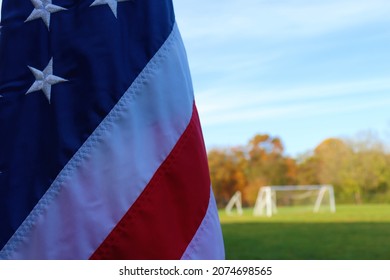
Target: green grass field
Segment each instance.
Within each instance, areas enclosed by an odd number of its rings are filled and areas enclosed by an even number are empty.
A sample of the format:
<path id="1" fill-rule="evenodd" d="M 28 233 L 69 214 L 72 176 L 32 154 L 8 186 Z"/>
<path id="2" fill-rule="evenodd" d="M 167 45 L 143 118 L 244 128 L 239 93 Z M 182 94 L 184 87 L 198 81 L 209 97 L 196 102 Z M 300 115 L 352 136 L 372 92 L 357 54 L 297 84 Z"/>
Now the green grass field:
<path id="1" fill-rule="evenodd" d="M 291 260 L 390 260 L 390 204 L 388 205 L 337 205 L 337 213 L 331 213 L 325 209 L 319 213 L 311 213 L 310 209 L 302 207 L 280 208 L 278 214 L 272 217 L 254 217 L 251 209 L 245 209 L 243 216 L 232 215 L 228 217 L 222 209 L 220 215 L 225 244 L 226 258 L 235 260 L 244 259 Z"/>

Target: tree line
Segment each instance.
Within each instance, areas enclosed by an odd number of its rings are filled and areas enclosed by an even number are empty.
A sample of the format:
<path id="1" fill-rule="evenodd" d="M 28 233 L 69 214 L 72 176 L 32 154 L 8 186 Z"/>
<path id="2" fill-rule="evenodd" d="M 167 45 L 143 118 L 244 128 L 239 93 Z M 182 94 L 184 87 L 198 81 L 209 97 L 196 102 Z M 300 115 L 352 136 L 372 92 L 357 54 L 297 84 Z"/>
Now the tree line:
<path id="1" fill-rule="evenodd" d="M 244 146 L 225 148 L 216 148 L 209 151 L 208 156 L 211 179 L 218 206 L 223 208 L 235 192 L 240 190 L 243 195 L 243 204 L 248 205 L 254 205 L 260 186 L 287 185 L 332 184 L 334 188 L 337 202 L 341 203 L 390 202 L 390 156 L 383 143 L 377 139 L 368 138 L 363 140 L 350 140 L 335 138 L 329 138 L 320 143 L 314 150 L 296 158 L 288 157 L 284 152 L 284 147 L 281 139 L 265 134 L 257 134 Z"/>

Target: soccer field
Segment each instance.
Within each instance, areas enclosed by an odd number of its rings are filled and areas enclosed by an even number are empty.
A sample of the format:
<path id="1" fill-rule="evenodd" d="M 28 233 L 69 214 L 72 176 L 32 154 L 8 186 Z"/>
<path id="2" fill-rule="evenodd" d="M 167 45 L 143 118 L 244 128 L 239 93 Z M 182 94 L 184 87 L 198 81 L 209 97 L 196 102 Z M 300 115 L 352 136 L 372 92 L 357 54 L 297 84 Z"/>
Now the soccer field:
<path id="1" fill-rule="evenodd" d="M 331 213 L 325 209 L 319 213 L 311 213 L 310 209 L 301 207 L 280 208 L 278 214 L 272 217 L 254 217 L 251 209 L 245 209 L 243 216 L 232 215 L 228 217 L 222 209 L 220 215 L 224 237 L 226 254 L 226 259 L 257 259 L 280 260 L 360 260 L 366 260 L 390 259 L 390 205 L 337 205 L 337 213 Z"/>

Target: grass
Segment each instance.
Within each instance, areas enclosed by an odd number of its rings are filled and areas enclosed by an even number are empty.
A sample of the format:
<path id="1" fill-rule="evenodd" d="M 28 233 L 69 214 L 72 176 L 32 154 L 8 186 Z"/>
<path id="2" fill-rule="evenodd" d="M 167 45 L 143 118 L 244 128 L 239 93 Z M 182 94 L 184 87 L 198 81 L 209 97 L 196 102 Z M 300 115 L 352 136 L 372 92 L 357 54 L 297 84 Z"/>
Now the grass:
<path id="1" fill-rule="evenodd" d="M 227 259 L 259 259 L 284 260 L 390 260 L 390 205 L 339 205 L 335 214 L 324 210 L 319 213 L 311 213 L 309 209 L 301 207 L 280 208 L 278 214 L 272 217 L 254 217 L 251 209 L 244 209 L 244 216 L 227 216 L 224 211 L 220 211 L 220 217 L 224 236 L 226 255 Z"/>

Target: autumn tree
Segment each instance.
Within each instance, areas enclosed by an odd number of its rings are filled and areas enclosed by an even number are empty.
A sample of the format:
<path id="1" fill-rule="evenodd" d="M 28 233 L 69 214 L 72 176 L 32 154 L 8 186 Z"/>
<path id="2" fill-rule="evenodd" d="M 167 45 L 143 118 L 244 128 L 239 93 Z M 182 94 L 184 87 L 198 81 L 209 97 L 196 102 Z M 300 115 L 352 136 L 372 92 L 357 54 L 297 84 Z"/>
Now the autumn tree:
<path id="1" fill-rule="evenodd" d="M 387 193 L 390 189 L 390 166 L 389 155 L 387 155 L 382 145 L 378 142 L 373 143 L 373 139 L 347 141 L 335 138 L 329 138 L 320 143 L 316 148 L 312 154 L 298 164 L 298 182 L 301 184 L 332 184 L 335 188 L 336 195 L 340 201 L 349 202 L 361 203 L 371 195 L 381 193 Z"/>
<path id="2" fill-rule="evenodd" d="M 318 173 L 318 171 L 319 161 L 317 157 L 314 157 L 312 152 L 308 152 L 304 154 L 299 156 L 296 163 L 297 169 L 297 174 L 296 176 L 298 185 L 314 185 L 319 184 Z"/>
<path id="3" fill-rule="evenodd" d="M 346 196 L 355 196 L 356 201 L 360 203 L 361 190 L 359 184 L 354 180 L 352 180 L 352 176 L 354 163 L 354 156 L 353 151 L 343 140 L 335 138 L 329 138 L 320 143 L 315 149 L 312 161 L 314 163 L 313 167 L 315 168 L 317 176 L 317 184 L 332 184 L 335 188 L 336 194 L 342 194 Z"/>
<path id="4" fill-rule="evenodd" d="M 209 164 L 211 180 L 218 206 L 224 206 L 236 191 L 243 191 L 247 184 L 247 180 L 245 172 L 247 162 L 241 149 L 237 148 L 233 149 L 214 149 L 209 152 L 208 155 Z"/>
<path id="5" fill-rule="evenodd" d="M 250 203 L 254 203 L 258 191 L 261 186 L 294 184 L 296 180 L 296 168 L 295 161 L 290 158 L 286 158 L 284 155 L 284 148 L 281 140 L 277 137 L 272 137 L 267 134 L 257 134 L 249 142 L 247 147 L 248 153 L 248 181 L 249 185 L 246 189 L 246 197 Z"/>
<path id="6" fill-rule="evenodd" d="M 380 201 L 390 201 L 390 157 L 381 141 L 370 135 L 353 140 L 349 140 L 334 138 L 325 139 L 312 151 L 296 159 L 285 156 L 283 144 L 280 138 L 264 134 L 258 134 L 251 138 L 246 146 L 211 150 L 208 154 L 211 178 L 218 205 L 221 207 L 225 205 L 234 193 L 239 190 L 243 193 L 243 202 L 247 205 L 253 205 L 257 196 L 260 187 L 274 185 L 285 185 L 330 184 L 334 186 L 337 200 L 343 202 L 361 202 L 380 198 Z"/>

